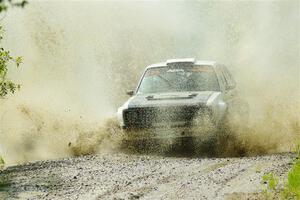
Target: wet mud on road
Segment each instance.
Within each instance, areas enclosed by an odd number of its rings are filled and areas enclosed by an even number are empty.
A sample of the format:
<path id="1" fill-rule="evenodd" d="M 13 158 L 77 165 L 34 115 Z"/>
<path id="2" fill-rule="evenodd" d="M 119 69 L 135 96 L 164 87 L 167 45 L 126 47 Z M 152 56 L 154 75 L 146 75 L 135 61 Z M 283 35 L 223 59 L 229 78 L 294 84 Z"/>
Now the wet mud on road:
<path id="1" fill-rule="evenodd" d="M 198 158 L 176 157 L 168 157 L 144 155 L 136 155 L 120 153 L 113 153 L 111 154 L 106 154 L 63 159 L 54 161 L 43 161 L 16 166 L 9 167 L 0 173 L 0 199 L 112 199 L 239 199 L 248 195 L 255 197 L 262 189 L 262 185 L 261 178 L 265 173 L 272 172 L 283 178 L 290 168 L 292 159 L 294 155 L 289 153 L 254 157 L 234 158 Z"/>

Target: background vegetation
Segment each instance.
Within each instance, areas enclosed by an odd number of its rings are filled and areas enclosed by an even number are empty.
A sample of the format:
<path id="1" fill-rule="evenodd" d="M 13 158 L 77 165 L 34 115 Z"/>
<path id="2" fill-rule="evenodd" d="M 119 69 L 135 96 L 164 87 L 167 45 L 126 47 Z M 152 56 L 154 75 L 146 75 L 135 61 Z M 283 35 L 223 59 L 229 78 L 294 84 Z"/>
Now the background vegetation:
<path id="1" fill-rule="evenodd" d="M 2 46 L 2 41 L 4 33 L 3 27 L 2 27 L 0 23 L 0 98 L 2 98 L 6 96 L 9 92 L 14 93 L 16 89 L 20 89 L 20 85 L 15 83 L 8 79 L 7 80 L 8 68 L 9 64 L 11 61 L 15 63 L 18 68 L 22 61 L 22 57 L 17 57 L 15 58 L 11 56 L 9 51 L 4 49 Z M 4 0 L 0 0 L 0 13 L 6 12 L 9 7 L 21 7 L 23 8 L 27 3 L 28 2 L 24 0 L 22 1 Z"/>
<path id="2" fill-rule="evenodd" d="M 279 187 L 279 177 L 278 177 L 272 173 L 267 174 L 263 176 L 263 182 L 267 182 L 267 186 L 268 187 L 263 190 L 264 198 L 267 199 L 279 199 L 286 200 L 284 199 L 295 200 L 299 200 L 300 198 L 300 146 L 299 144 L 296 150 L 297 152 L 297 157 L 296 157 L 293 165 L 287 176 L 287 181 L 286 179 L 283 187 Z"/>
<path id="3" fill-rule="evenodd" d="M 9 92 L 13 93 L 18 89 L 20 88 L 20 84 L 17 84 L 7 78 L 8 73 L 9 65 L 12 61 L 17 67 L 19 67 L 22 61 L 22 57 L 17 57 L 15 58 L 11 56 L 9 51 L 4 49 L 2 46 L 2 41 L 4 33 L 4 30 L 2 26 L 0 20 L 0 98 L 4 98 Z M 13 7 L 19 7 L 23 8 L 27 3 L 28 2 L 24 0 L 20 1 L 8 0 L 0 0 L 0 13 L 6 12 L 8 8 Z M 0 169 L 2 169 L 3 168 L 5 163 L 4 160 L 0 154 Z"/>

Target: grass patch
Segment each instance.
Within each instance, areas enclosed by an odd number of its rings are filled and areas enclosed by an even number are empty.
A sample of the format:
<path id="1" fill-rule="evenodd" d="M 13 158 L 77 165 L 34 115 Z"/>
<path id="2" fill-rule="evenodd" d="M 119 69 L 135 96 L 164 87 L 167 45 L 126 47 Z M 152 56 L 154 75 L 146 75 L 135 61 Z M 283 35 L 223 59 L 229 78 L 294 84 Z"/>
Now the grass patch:
<path id="1" fill-rule="evenodd" d="M 10 176 L 0 176 L 0 194 L 3 193 L 1 194 L 5 193 L 9 193 L 8 192 L 10 189 L 11 185 L 11 181 Z M 0 198 L 1 200 L 1 195 Z"/>
<path id="2" fill-rule="evenodd" d="M 264 199 L 269 200 L 274 199 L 278 199 L 278 186 L 279 178 L 275 175 L 272 173 L 268 173 L 270 174 L 265 174 L 262 178 L 263 183 L 268 185 L 265 187 L 267 188 L 263 189 L 262 193 L 264 198 Z"/>
<path id="3" fill-rule="evenodd" d="M 0 192 L 7 191 L 8 191 L 11 185 L 12 184 L 8 181 L 0 181 Z"/>
<path id="4" fill-rule="evenodd" d="M 3 158 L 2 157 L 1 155 L 0 158 L 0 170 L 2 170 L 4 168 L 5 164 L 5 162 Z"/>
<path id="5" fill-rule="evenodd" d="M 300 200 L 300 145 L 298 145 L 297 149 L 298 155 L 296 159 L 294 164 L 288 174 L 287 180 L 283 188 L 278 188 L 278 183 L 279 178 L 275 175 L 271 173 L 267 174 L 263 176 L 263 182 L 267 184 L 267 189 L 266 187 L 263 191 L 263 196 L 267 199 L 277 199 Z"/>
<path id="6" fill-rule="evenodd" d="M 299 158 L 300 154 L 298 151 L 298 156 L 295 163 L 292 168 L 288 175 L 288 180 L 283 191 L 282 192 L 282 197 L 285 199 L 300 199 L 300 162 Z"/>

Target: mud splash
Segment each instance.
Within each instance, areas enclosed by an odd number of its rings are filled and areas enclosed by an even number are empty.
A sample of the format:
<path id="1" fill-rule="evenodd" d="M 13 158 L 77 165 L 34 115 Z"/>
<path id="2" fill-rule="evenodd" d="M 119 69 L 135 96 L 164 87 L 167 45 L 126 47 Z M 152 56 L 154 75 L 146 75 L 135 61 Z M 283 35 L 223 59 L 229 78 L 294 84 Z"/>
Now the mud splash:
<path id="1" fill-rule="evenodd" d="M 117 118 L 112 118 L 105 120 L 105 121 L 96 131 L 84 132 L 79 133 L 79 134 L 74 143 L 75 144 L 69 143 L 68 145 L 70 146 L 72 155 L 78 156 L 79 155 L 86 155 L 93 154 L 101 152 L 110 152 L 117 151 L 119 148 L 122 141 L 123 135 L 123 134 L 120 128 L 116 119 Z"/>
<path id="2" fill-rule="evenodd" d="M 0 122 L 6 125 L 1 127 L 1 132 L 0 136 L 2 155 L 8 165 L 13 164 L 48 159 L 53 159 L 71 156 L 76 156 L 96 153 L 101 152 L 108 152 L 115 151 L 118 145 L 121 135 L 118 127 L 114 118 L 107 119 L 97 123 L 93 123 L 82 118 L 82 116 L 76 118 L 65 115 L 54 113 L 44 108 L 34 107 L 29 105 L 6 102 L 2 108 L 3 114 Z"/>
<path id="3" fill-rule="evenodd" d="M 91 121 L 84 119 L 80 116 L 76 118 L 65 115 L 52 113 L 44 108 L 35 107 L 20 104 L 15 108 L 16 104 L 9 101 L 3 105 L 6 109 L 2 110 L 4 114 L 0 120 L 6 125 L 1 128 L 0 140 L 2 143 L 2 155 L 8 165 L 13 164 L 48 159 L 53 159 L 65 157 L 121 151 L 129 153 L 144 153 L 168 156 L 185 156 L 192 157 L 196 156 L 205 157 L 209 156 L 220 157 L 253 156 L 288 151 L 293 151 L 298 135 L 300 128 L 295 117 L 295 121 L 289 120 L 284 124 L 281 120 L 287 116 L 282 115 L 278 118 L 270 112 L 260 123 L 251 124 L 237 128 L 215 134 L 209 132 L 199 140 L 193 139 L 176 139 L 164 141 L 143 140 L 130 142 L 126 141 L 122 131 L 119 126 L 115 117 L 108 118 L 96 123 L 91 123 Z"/>

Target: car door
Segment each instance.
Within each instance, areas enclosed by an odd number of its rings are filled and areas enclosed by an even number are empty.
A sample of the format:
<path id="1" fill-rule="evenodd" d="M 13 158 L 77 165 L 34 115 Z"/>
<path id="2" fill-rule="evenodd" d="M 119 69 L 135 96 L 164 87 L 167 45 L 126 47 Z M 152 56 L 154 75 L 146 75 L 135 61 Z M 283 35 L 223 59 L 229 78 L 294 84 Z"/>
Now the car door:
<path id="1" fill-rule="evenodd" d="M 238 97 L 237 93 L 236 84 L 231 75 L 225 66 L 219 66 L 220 72 L 220 78 L 224 85 L 223 90 L 223 98 L 225 102 L 226 102 L 228 106 L 227 111 L 229 112 L 233 111 L 236 106 L 238 102 Z"/>
<path id="2" fill-rule="evenodd" d="M 242 127 L 246 127 L 245 125 L 247 124 L 249 115 L 249 106 L 247 102 L 241 98 L 241 97 L 238 93 L 237 86 L 236 88 L 236 83 L 232 76 L 226 67 L 224 65 L 223 70 L 223 71 L 225 79 L 227 86 L 225 93 L 229 105 L 229 112 L 231 119 L 235 124 L 235 126 Z"/>
<path id="3" fill-rule="evenodd" d="M 226 85 L 225 90 L 227 94 L 229 99 L 233 101 L 238 97 L 236 86 L 236 84 L 232 77 L 232 76 L 228 70 L 225 66 L 223 66 L 222 71 L 223 74 L 225 79 Z"/>

